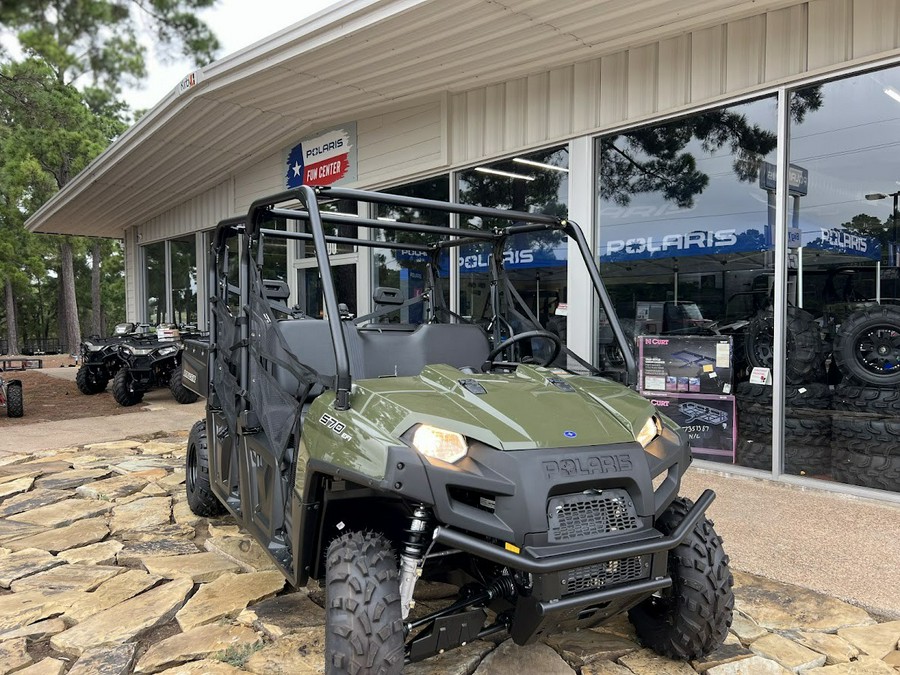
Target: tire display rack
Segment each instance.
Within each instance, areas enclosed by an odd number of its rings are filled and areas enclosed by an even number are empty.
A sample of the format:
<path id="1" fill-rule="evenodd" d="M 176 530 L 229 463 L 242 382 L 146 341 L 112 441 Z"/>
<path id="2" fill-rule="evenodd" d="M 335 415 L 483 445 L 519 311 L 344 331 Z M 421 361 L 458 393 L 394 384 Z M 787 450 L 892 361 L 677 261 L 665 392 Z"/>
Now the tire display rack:
<path id="1" fill-rule="evenodd" d="M 793 307 L 789 308 L 786 329 L 788 359 L 785 365 L 784 471 L 790 474 L 807 475 L 867 488 L 900 492 L 900 306 L 873 304 L 852 310 L 838 325 L 830 342 L 821 338 L 818 327 L 809 313 Z M 735 453 L 737 464 L 764 470 L 772 470 L 772 386 L 740 381 L 735 387 L 738 421 L 738 440 Z M 745 341 L 747 361 L 751 366 L 773 368 L 774 315 L 770 310 L 762 310 L 750 323 Z"/>

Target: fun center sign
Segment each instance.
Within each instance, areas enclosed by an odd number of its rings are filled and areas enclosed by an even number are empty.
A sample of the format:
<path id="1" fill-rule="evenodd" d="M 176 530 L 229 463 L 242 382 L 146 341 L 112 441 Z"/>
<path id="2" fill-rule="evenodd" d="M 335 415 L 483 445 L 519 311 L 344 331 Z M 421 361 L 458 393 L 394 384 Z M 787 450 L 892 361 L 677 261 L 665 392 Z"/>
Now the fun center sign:
<path id="1" fill-rule="evenodd" d="M 285 184 L 288 189 L 304 185 L 325 186 L 353 182 L 357 179 L 356 124 L 351 123 L 319 132 L 312 136 L 303 139 L 287 152 Z"/>

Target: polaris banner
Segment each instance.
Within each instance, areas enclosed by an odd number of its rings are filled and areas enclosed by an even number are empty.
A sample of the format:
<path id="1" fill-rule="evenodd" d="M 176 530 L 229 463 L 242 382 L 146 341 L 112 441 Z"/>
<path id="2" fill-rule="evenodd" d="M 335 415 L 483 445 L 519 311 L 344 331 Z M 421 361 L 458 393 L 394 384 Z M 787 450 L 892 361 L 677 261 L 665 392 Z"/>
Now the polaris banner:
<path id="1" fill-rule="evenodd" d="M 287 152 L 285 180 L 286 187 L 290 189 L 302 185 L 326 186 L 354 182 L 357 178 L 356 123 L 354 122 L 319 132 L 312 136 L 303 139 Z"/>
<path id="2" fill-rule="evenodd" d="M 841 227 L 823 228 L 811 230 L 805 230 L 802 234 L 803 247 L 833 252 L 875 260 L 881 260 L 881 243 L 877 239 L 859 234 Z"/>
<path id="3" fill-rule="evenodd" d="M 601 226 L 600 262 L 606 263 L 703 255 L 713 255 L 767 250 L 770 246 L 764 225 L 742 229 L 734 227 L 726 227 L 714 229 L 688 229 L 682 231 L 666 228 L 664 223 L 656 223 L 650 232 L 630 234 L 639 228 L 632 227 L 627 238 L 616 237 L 604 238 Z M 608 228 L 612 232 L 621 232 L 623 228 Z"/>
<path id="4" fill-rule="evenodd" d="M 657 233 L 636 235 L 625 238 L 614 238 L 604 239 L 601 229 L 600 263 L 608 263 L 705 255 L 713 255 L 774 250 L 773 239 L 768 227 L 728 228 L 709 230 L 695 230 L 658 233 L 661 228 L 654 223 Z M 811 229 L 806 225 L 799 238 L 804 247 L 877 260 L 881 259 L 881 245 L 877 239 L 861 235 L 839 226 Z"/>

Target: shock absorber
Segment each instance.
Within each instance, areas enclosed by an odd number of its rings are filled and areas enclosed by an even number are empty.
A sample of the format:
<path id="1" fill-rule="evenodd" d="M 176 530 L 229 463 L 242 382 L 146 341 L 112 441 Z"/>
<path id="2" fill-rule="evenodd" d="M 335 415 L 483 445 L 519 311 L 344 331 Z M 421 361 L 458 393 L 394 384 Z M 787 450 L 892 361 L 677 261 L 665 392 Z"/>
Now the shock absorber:
<path id="1" fill-rule="evenodd" d="M 402 618 L 406 619 L 410 611 L 415 605 L 413 598 L 415 585 L 421 573 L 427 542 L 427 530 L 431 521 L 431 512 L 424 504 L 418 504 L 414 509 L 410 522 L 409 528 L 405 530 L 406 536 L 400 557 L 400 589 Z"/>

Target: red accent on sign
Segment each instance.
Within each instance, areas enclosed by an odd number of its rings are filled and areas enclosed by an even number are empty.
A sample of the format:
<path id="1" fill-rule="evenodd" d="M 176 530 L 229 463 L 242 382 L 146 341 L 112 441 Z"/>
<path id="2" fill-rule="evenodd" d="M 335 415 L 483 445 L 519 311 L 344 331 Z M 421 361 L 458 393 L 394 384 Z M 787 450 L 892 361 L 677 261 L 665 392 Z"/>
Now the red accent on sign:
<path id="1" fill-rule="evenodd" d="M 307 165 L 304 170 L 304 184 L 309 185 L 330 185 L 343 177 L 349 169 L 349 158 L 347 153 L 312 164 Z"/>

